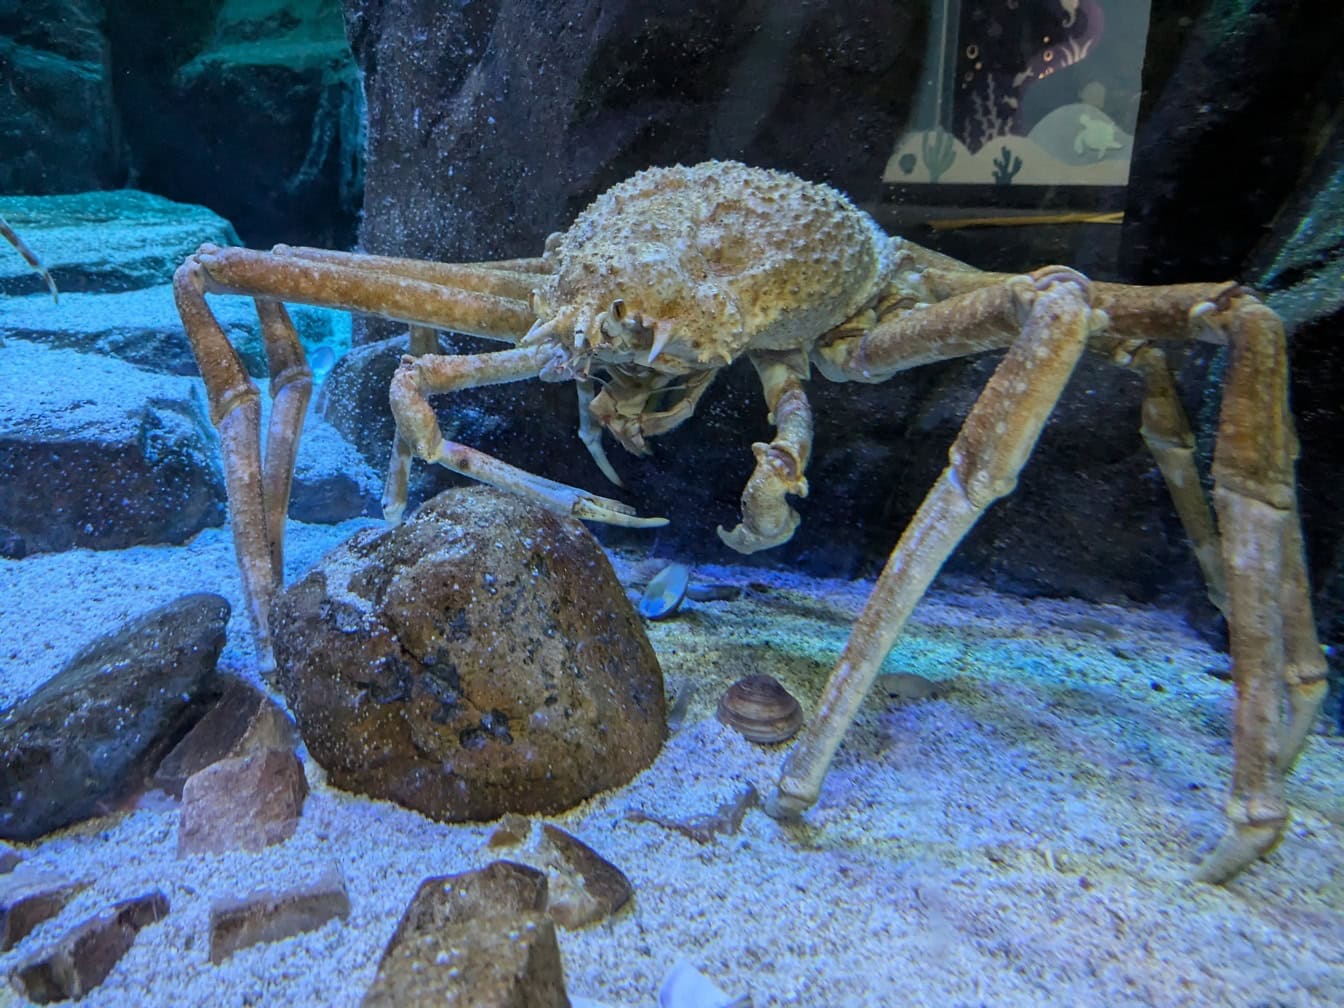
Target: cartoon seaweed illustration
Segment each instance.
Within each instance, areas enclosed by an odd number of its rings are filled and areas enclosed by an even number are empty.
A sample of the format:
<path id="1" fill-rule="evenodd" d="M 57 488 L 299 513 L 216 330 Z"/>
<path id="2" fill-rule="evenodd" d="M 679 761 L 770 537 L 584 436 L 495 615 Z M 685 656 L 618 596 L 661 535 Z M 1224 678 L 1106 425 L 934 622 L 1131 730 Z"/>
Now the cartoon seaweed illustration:
<path id="1" fill-rule="evenodd" d="M 940 128 L 924 132 L 921 137 L 921 148 L 924 161 L 928 169 L 931 183 L 936 183 L 952 164 L 956 155 L 953 138 L 949 132 Z"/>
<path id="2" fill-rule="evenodd" d="M 1001 155 L 993 160 L 994 169 L 993 174 L 994 183 L 998 185 L 1009 185 L 1014 177 L 1020 170 L 1022 166 L 1022 161 L 1020 156 L 1013 155 L 1008 146 L 1004 145 Z"/>

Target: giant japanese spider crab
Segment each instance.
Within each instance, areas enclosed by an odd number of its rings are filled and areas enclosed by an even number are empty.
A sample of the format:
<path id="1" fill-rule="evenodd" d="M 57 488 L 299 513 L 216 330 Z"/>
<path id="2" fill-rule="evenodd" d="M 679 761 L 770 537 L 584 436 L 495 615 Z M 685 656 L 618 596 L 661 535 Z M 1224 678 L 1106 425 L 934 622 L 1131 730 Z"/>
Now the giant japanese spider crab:
<path id="1" fill-rule="evenodd" d="M 804 497 L 813 423 L 803 384 L 813 368 L 832 381 L 878 382 L 925 363 L 1007 347 L 950 450 L 947 466 L 898 542 L 855 626 L 806 732 L 787 758 L 769 807 L 777 816 L 797 815 L 816 801 L 829 763 L 903 624 L 948 555 L 992 501 L 1010 492 L 1080 355 L 1087 349 L 1141 374 L 1145 388 L 1140 429 L 1170 489 L 1214 601 L 1227 615 L 1236 691 L 1233 770 L 1226 834 L 1197 871 L 1203 880 L 1224 881 L 1274 846 L 1287 820 L 1283 780 L 1306 738 L 1325 691 L 1324 662 L 1313 629 L 1294 486 L 1296 442 L 1288 405 L 1285 339 L 1280 318 L 1235 283 L 1143 287 L 1097 283 L 1058 265 L 1023 275 L 989 274 L 887 234 L 835 190 L 787 175 L 726 162 L 645 171 L 605 192 L 535 259 L 451 265 L 284 246 L 267 252 L 204 245 L 174 275 L 177 303 L 207 387 L 212 417 L 220 432 L 238 558 L 250 617 L 265 661 L 269 603 L 280 582 L 283 533 L 293 460 L 312 377 L 282 301 L 337 307 L 410 323 L 414 350 L 439 328 L 501 340 L 509 347 L 484 354 L 404 356 L 389 392 L 397 431 L 383 503 L 389 521 L 401 518 L 412 458 L 433 462 L 578 518 L 631 526 L 660 524 L 611 499 L 535 476 L 443 436 L 428 397 L 468 387 L 529 379 L 575 382 L 580 405 L 579 435 L 607 477 L 620 484 L 600 442 L 604 430 L 631 451 L 689 418 L 716 371 L 744 355 L 756 366 L 775 432 L 773 442 L 753 444 L 756 465 L 743 493 L 741 524 L 718 535 L 734 550 L 752 552 L 788 541 L 799 520 L 787 496 Z M 1226 343 L 1230 352 L 1213 473 L 1216 524 L 1195 469 L 1192 437 L 1156 339 Z M 263 466 L 258 392 L 205 302 L 207 292 L 251 295 L 260 314 L 274 403 Z"/>

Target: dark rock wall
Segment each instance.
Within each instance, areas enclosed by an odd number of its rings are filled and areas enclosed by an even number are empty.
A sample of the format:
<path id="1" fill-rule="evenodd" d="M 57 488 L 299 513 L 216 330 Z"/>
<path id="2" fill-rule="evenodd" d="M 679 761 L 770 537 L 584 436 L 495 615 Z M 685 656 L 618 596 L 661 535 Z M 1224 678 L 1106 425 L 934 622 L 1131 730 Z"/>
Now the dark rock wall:
<path id="1" fill-rule="evenodd" d="M 922 6 L 879 2 L 726 5 L 706 0 L 604 3 L 570 0 L 540 5 L 520 0 L 449 5 L 347 0 L 346 19 L 353 51 L 364 74 L 371 126 L 362 243 L 371 251 L 465 260 L 539 254 L 545 235 L 563 228 L 598 192 L 648 165 L 731 157 L 790 170 L 872 196 L 917 77 L 924 24 Z"/>
<path id="2" fill-rule="evenodd" d="M 0 1 L 0 192 L 37 196 L 130 186 L 207 207 L 231 220 L 247 244 L 264 246 L 278 242 L 350 246 L 362 191 L 363 107 L 357 76 L 344 36 L 339 0 L 187 0 L 169 5 L 149 0 L 40 0 L 24 4 Z"/>
<path id="3" fill-rule="evenodd" d="M 127 155 L 113 98 L 111 51 L 102 27 L 105 6 L 97 0 L 0 0 L 0 192 L 30 194 L 56 193 L 120 186 L 126 178 Z"/>

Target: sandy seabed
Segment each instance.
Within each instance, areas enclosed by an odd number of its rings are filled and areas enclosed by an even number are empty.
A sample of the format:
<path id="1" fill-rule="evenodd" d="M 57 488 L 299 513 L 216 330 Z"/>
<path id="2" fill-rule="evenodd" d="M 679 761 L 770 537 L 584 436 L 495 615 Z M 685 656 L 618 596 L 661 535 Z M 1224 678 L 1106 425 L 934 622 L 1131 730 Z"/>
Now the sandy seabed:
<path id="1" fill-rule="evenodd" d="M 1294 816 L 1280 849 L 1224 888 L 1187 881 L 1195 856 L 1222 831 L 1221 807 L 1230 768 L 1231 685 L 1207 673 L 1227 665 L 1174 615 L 1156 610 L 1008 598 L 983 590 L 937 589 L 920 606 L 884 669 L 917 673 L 943 684 L 938 698 L 913 702 L 870 696 L 840 752 L 819 803 L 799 825 L 782 825 L 753 808 L 738 833 L 703 846 L 674 831 L 625 817 L 634 809 L 680 819 L 711 812 L 750 784 L 766 790 L 786 750 L 753 746 L 714 720 L 713 709 L 724 686 L 746 673 L 770 671 L 811 709 L 869 586 L 756 569 L 700 568 L 699 580 L 756 585 L 737 601 L 697 603 L 648 629 L 672 693 L 693 689 L 688 715 L 653 766 L 630 783 L 549 820 L 582 838 L 630 876 L 637 896 L 610 921 L 559 937 L 569 993 L 616 1006 L 655 1006 L 662 976 L 685 958 L 727 991 L 762 1006 L 1311 1006 L 1344 1005 L 1344 738 L 1313 735 L 1287 789 Z M 486 848 L 490 824 L 449 825 L 332 788 L 304 754 L 312 790 L 295 837 L 260 853 L 175 857 L 178 806 L 153 792 L 134 809 L 69 828 L 23 849 L 29 863 L 93 883 L 0 962 L 1 972 L 112 902 L 160 888 L 172 904 L 167 919 L 147 928 L 86 1006 L 358 1006 L 403 910 L 423 878 L 481 867 L 500 853 Z M 220 669 L 256 679 L 228 534 L 210 529 L 185 546 L 44 555 L 0 563 L 0 706 L 29 693 L 81 645 L 138 613 L 190 591 L 217 590 L 236 607 Z M 348 920 L 209 964 L 208 917 L 212 901 L 318 877 L 333 863 L 344 873 L 352 907 Z M 291 525 L 290 578 L 367 520 L 333 527 Z M 25 1003 L 0 985 L 0 1005 Z M 613 558 L 624 575 L 637 558 Z"/>

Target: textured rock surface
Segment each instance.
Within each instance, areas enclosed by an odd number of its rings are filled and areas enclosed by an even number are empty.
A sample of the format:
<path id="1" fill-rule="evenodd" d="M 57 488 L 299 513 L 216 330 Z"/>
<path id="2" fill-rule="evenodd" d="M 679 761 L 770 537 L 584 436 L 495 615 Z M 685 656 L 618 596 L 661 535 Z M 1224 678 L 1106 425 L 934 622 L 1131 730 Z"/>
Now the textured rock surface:
<path id="1" fill-rule="evenodd" d="M 0 818 L 0 836 L 26 841 L 104 810 L 142 784 L 148 771 L 182 735 L 213 696 L 216 661 L 223 646 L 229 606 L 222 597 L 203 593 L 187 596 L 137 617 L 117 632 L 98 639 L 83 649 L 38 691 L 0 715 Z"/>
<path id="2" fill-rule="evenodd" d="M 273 608 L 272 629 L 281 684 L 309 750 L 336 786 L 393 800 L 439 819 L 491 819 L 507 811 L 559 811 L 598 791 L 624 783 L 655 758 L 665 733 L 662 675 L 640 624 L 600 547 L 581 526 L 492 491 L 474 489 L 440 495 L 401 527 L 358 534 L 286 591 Z"/>
<path id="3" fill-rule="evenodd" d="M 63 350 L 50 350 L 14 339 L 0 349 L 0 365 L 6 377 L 0 384 L 0 555 L 15 556 L 80 547 L 115 550 L 142 543 L 182 542 L 206 526 L 223 523 L 225 495 L 215 439 L 210 430 L 203 399 L 191 380 L 148 372 L 112 359 Z"/>
<path id="4" fill-rule="evenodd" d="M 332 867 L 308 884 L 280 889 L 261 889 L 240 898 L 229 898 L 213 902 L 210 911 L 210 961 L 218 965 L 237 951 L 262 942 L 272 942 L 319 928 L 332 919 L 349 917 L 350 903 L 342 874 L 336 866 Z"/>
<path id="5" fill-rule="evenodd" d="M 234 678 L 222 684 L 223 693 L 159 764 L 153 775 L 153 783 L 176 797 L 181 797 L 183 786 L 189 777 L 218 761 L 249 755 L 267 749 L 292 749 L 297 741 L 297 732 L 290 717 L 272 700 L 248 682 Z"/>
<path id="6" fill-rule="evenodd" d="M 102 24 L 107 5 L 99 0 L 36 0 L 0 6 L 0 152 L 0 192 L 62 192 L 114 186 L 123 183 L 127 162 L 114 98 L 112 60 Z"/>
<path id="7" fill-rule="evenodd" d="M 140 930 L 163 919 L 169 912 L 169 902 L 163 892 L 155 891 L 146 895 L 122 901 L 75 927 L 48 949 L 20 962 L 11 975 L 11 982 L 21 995 L 39 1003 L 79 999 L 101 983 L 133 944 Z"/>
<path id="8" fill-rule="evenodd" d="M 534 868 L 497 860 L 477 871 L 425 879 L 408 907 L 379 964 L 377 976 L 362 1005 L 368 1008 L 435 1004 L 464 1008 L 569 1008 L 554 926 L 543 912 L 547 891 L 546 876 Z"/>
<path id="9" fill-rule="evenodd" d="M 177 848 L 178 857 L 235 850 L 259 851 L 267 846 L 283 842 L 294 834 L 309 789 L 301 762 L 292 750 L 268 748 L 243 756 L 220 760 L 190 776 L 183 786 Z"/>

